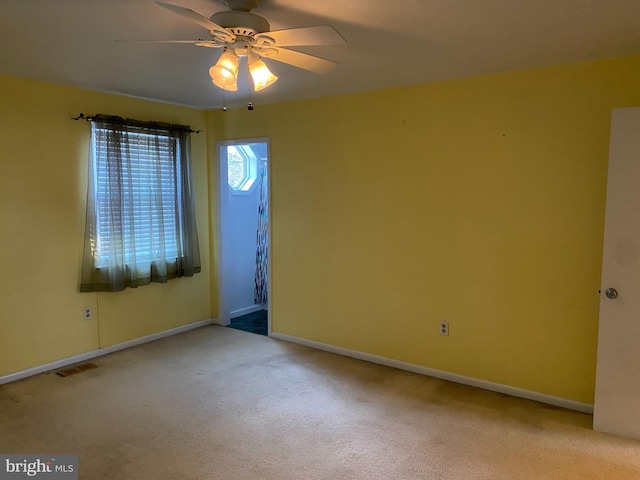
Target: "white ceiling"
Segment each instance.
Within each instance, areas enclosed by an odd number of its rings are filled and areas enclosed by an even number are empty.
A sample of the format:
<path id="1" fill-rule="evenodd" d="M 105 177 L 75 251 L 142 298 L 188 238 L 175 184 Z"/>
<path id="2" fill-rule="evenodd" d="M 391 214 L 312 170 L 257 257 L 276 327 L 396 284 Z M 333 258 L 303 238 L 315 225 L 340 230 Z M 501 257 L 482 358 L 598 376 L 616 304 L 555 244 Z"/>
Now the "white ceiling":
<path id="1" fill-rule="evenodd" d="M 327 24 L 336 28 L 349 43 L 343 46 L 301 47 L 297 50 L 338 61 L 341 65 L 331 73 L 321 76 L 280 63 L 267 61 L 272 71 L 281 78 L 273 86 L 252 95 L 256 105 L 355 92 L 640 53 L 640 0 L 263 0 L 253 12 L 268 19 L 272 30 Z M 208 38 L 206 29 L 155 4 L 154 0 L 1 0 L 0 5 L 0 73 L 207 109 L 222 106 L 222 91 L 212 85 L 208 72 L 221 50 L 190 45 L 115 41 L 120 40 L 180 40 Z M 220 0 L 165 0 L 189 8 L 207 17 L 217 11 L 227 9 Z M 246 105 L 249 100 L 247 81 L 239 84 L 239 92 L 226 94 L 227 106 Z"/>

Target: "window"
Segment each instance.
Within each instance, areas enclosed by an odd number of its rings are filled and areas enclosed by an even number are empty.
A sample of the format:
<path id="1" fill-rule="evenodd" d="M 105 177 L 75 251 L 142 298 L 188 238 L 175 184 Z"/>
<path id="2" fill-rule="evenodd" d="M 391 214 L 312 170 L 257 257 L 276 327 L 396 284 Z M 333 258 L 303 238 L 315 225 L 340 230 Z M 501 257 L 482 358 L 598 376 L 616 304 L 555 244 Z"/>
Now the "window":
<path id="1" fill-rule="evenodd" d="M 228 179 L 228 183 L 232 193 L 240 194 L 250 192 L 255 183 L 258 176 L 257 157 L 249 145 L 229 145 L 227 149 Z"/>
<path id="2" fill-rule="evenodd" d="M 164 124 L 153 124 L 97 115 L 92 122 L 89 187 L 87 203 L 87 222 L 81 291 L 113 291 L 147 284 L 152 281 L 165 282 L 171 278 L 192 275 L 200 270 L 195 212 L 191 194 L 189 128 Z"/>
<path id="3" fill-rule="evenodd" d="M 168 136 L 143 133 L 132 133 L 126 137 L 121 158 L 110 157 L 106 129 L 96 128 L 94 137 L 96 182 L 97 225 L 96 264 L 99 268 L 108 266 L 112 257 L 122 246 L 125 264 L 144 263 L 160 260 L 164 256 L 177 259 L 178 247 L 176 197 L 178 193 L 175 188 L 179 174 L 173 166 L 179 146 L 177 140 Z M 111 196 L 115 193 L 109 181 L 109 162 L 120 162 L 121 180 L 130 187 L 130 195 L 122 196 L 120 208 L 110 209 Z M 123 244 L 118 243 L 121 231 L 124 238 Z"/>

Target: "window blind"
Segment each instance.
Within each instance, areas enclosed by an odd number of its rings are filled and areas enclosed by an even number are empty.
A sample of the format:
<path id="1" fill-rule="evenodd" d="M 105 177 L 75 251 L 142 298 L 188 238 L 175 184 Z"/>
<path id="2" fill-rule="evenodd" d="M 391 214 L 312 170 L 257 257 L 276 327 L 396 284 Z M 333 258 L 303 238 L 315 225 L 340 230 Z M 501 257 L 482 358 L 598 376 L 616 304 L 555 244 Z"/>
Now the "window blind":
<path id="1" fill-rule="evenodd" d="M 126 264 L 143 264 L 162 259 L 174 259 L 178 256 L 180 188 L 180 170 L 176 164 L 176 158 L 180 158 L 179 143 L 176 137 L 131 131 L 119 132 L 119 142 L 110 141 L 113 131 L 96 127 L 94 132 L 95 188 L 97 223 L 96 266 L 100 268 L 109 264 L 111 255 L 123 254 Z"/>

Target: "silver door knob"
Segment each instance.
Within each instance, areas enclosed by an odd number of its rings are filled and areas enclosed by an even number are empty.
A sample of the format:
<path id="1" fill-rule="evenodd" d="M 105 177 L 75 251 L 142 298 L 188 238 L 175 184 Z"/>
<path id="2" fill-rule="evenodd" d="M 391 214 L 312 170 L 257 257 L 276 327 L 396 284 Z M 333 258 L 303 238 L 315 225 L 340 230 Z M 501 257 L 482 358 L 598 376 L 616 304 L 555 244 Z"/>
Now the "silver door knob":
<path id="1" fill-rule="evenodd" d="M 616 299 L 618 296 L 618 291 L 614 288 L 608 288 L 605 290 L 605 294 L 607 298 L 612 299 Z"/>

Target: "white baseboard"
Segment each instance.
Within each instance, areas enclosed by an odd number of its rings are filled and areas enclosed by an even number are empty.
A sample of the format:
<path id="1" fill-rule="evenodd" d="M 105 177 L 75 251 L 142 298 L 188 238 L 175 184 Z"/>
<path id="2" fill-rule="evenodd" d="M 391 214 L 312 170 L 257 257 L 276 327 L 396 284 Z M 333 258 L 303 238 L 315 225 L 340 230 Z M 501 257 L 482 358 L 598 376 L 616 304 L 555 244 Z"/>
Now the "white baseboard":
<path id="1" fill-rule="evenodd" d="M 321 350 L 402 370 L 437 378 L 444 380 L 518 397 L 589 414 L 593 414 L 593 405 L 544 394 L 464 376 L 391 359 L 318 342 L 274 332 L 270 334 L 272 338 L 302 345 Z"/>
<path id="2" fill-rule="evenodd" d="M 235 310 L 230 311 L 230 317 L 231 319 L 248 314 L 257 312 L 261 310 L 266 310 L 266 309 L 265 305 L 259 304 L 255 305 Z"/>
<path id="3" fill-rule="evenodd" d="M 107 347 L 83 353 L 38 366 L 27 369 L 0 377 L 0 385 L 18 380 L 49 371 L 53 370 L 115 352 L 163 338 L 181 333 L 214 323 L 215 319 L 210 318 L 160 332 L 131 340 Z"/>

